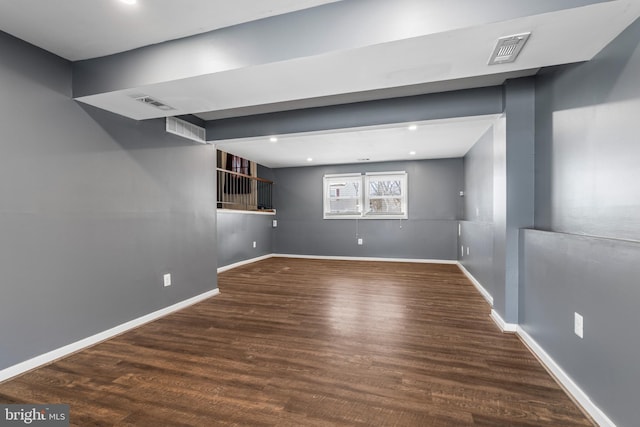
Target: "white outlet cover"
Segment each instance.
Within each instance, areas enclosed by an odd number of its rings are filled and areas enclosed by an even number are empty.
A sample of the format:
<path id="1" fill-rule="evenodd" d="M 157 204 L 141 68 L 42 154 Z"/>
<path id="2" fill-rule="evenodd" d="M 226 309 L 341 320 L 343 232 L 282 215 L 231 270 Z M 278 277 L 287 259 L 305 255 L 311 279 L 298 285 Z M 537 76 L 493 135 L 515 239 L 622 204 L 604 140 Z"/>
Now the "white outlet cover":
<path id="1" fill-rule="evenodd" d="M 583 316 L 576 312 L 574 314 L 574 332 L 578 337 L 583 338 L 584 336 L 584 327 Z"/>
<path id="2" fill-rule="evenodd" d="M 164 274 L 163 278 L 164 286 L 165 287 L 171 286 L 171 274 Z"/>
<path id="3" fill-rule="evenodd" d="M 278 221 L 274 219 L 272 222 L 273 229 L 274 227 L 275 229 L 278 225 Z"/>
<path id="4" fill-rule="evenodd" d="M 363 240 L 362 238 L 358 238 L 357 242 L 359 246 L 360 245 L 363 245 Z"/>
<path id="5" fill-rule="evenodd" d="M 257 242 L 255 241 L 253 241 L 253 248 L 256 248 L 257 246 Z"/>

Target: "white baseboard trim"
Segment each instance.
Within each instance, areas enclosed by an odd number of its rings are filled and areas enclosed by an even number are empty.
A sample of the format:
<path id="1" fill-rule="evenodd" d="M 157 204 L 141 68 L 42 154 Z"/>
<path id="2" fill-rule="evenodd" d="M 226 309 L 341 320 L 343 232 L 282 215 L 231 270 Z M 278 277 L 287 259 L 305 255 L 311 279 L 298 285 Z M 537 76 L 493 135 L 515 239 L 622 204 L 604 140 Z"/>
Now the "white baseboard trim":
<path id="1" fill-rule="evenodd" d="M 518 325 L 516 333 L 530 350 L 531 352 L 535 354 L 540 361 L 565 389 L 593 419 L 601 427 L 616 427 L 614 423 L 592 402 L 588 396 L 562 369 L 546 352 L 522 327 Z"/>
<path id="2" fill-rule="evenodd" d="M 217 268 L 217 273 L 221 273 L 241 266 L 249 264 L 266 259 L 270 258 L 274 256 L 273 254 L 268 254 L 266 255 L 265 255 L 254 258 L 241 261 L 235 263 L 220 267 Z"/>
<path id="3" fill-rule="evenodd" d="M 476 288 L 489 304 L 493 307 L 494 302 L 492 296 L 482 285 L 459 261 L 457 264 L 460 269 Z"/>
<path id="4" fill-rule="evenodd" d="M 0 371 L 0 382 L 4 381 L 34 369 L 50 363 L 91 346 L 114 337 L 144 324 L 150 322 L 219 294 L 219 290 L 215 289 L 191 298 L 132 320 L 115 327 L 46 353 L 4 369 Z"/>
<path id="5" fill-rule="evenodd" d="M 507 333 L 516 333 L 518 324 L 510 323 L 505 322 L 496 310 L 492 309 L 490 317 L 495 322 L 502 332 Z"/>
<path id="6" fill-rule="evenodd" d="M 419 259 L 393 258 L 363 257 L 339 256 L 304 255 L 292 254 L 273 254 L 272 257 L 285 258 L 310 259 L 329 260 L 359 261 L 390 262 L 422 263 L 439 264 L 450 264 L 454 265 L 458 262 L 454 260 Z"/>

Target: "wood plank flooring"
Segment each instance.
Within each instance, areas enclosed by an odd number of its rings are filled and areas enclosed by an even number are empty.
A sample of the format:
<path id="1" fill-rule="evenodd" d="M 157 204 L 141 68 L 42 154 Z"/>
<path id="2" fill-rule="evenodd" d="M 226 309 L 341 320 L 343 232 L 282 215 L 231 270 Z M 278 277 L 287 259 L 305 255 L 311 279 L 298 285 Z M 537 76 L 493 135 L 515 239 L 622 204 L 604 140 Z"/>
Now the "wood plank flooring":
<path id="1" fill-rule="evenodd" d="M 515 336 L 501 333 L 489 318 L 489 307 L 455 265 L 310 260 L 273 258 L 219 274 L 220 295 L 0 385 L 0 403 L 69 403 L 72 426 L 214 426 L 219 425 L 286 426 L 593 426 Z"/>

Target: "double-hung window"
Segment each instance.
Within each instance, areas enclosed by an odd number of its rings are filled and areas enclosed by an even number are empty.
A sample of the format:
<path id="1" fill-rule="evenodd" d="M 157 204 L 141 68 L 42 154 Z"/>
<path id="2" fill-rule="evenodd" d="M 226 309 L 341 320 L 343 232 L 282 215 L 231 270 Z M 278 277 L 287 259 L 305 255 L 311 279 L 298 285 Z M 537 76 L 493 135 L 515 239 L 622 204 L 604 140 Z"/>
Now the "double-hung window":
<path id="1" fill-rule="evenodd" d="M 407 172 L 381 172 L 383 173 L 347 174 L 325 175 L 323 181 L 324 219 L 370 219 L 407 218 Z"/>
<path id="2" fill-rule="evenodd" d="M 364 177 L 366 189 L 364 193 L 365 197 L 364 204 L 366 208 L 364 213 L 366 217 L 387 218 L 407 218 L 407 174 L 404 172 L 386 172 L 382 173 L 367 173 Z"/>
<path id="3" fill-rule="evenodd" d="M 324 180 L 324 218 L 338 218 L 361 217 L 362 213 L 362 185 L 363 183 L 361 174 L 342 174 L 338 175 L 325 175 Z"/>

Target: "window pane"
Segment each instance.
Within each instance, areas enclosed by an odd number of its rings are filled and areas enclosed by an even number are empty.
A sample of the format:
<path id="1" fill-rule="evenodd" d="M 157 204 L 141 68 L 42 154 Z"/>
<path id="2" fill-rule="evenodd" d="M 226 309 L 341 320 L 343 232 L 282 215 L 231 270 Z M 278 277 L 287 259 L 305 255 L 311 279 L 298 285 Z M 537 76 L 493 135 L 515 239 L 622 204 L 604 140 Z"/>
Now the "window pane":
<path id="1" fill-rule="evenodd" d="M 329 213 L 337 214 L 358 213 L 360 212 L 359 203 L 359 199 L 339 199 L 335 200 L 329 200 Z"/>
<path id="2" fill-rule="evenodd" d="M 407 177 L 406 172 L 389 172 L 391 173 L 378 174 L 374 173 L 365 175 L 366 194 L 365 195 L 365 216 L 373 217 L 394 218 L 407 218 L 407 200 L 406 191 Z"/>
<path id="3" fill-rule="evenodd" d="M 361 178 L 345 177 L 328 178 L 327 181 L 327 200 L 326 213 L 335 215 L 358 214 L 361 212 L 361 187 L 362 185 Z"/>
<path id="4" fill-rule="evenodd" d="M 359 197 L 360 193 L 360 181 L 349 181 L 347 182 L 342 182 L 330 183 L 328 187 L 329 189 L 329 197 L 333 198 L 342 197 Z"/>
<path id="5" fill-rule="evenodd" d="M 400 180 L 369 180 L 369 197 L 382 196 L 401 196 L 402 192 Z"/>
<path id="6" fill-rule="evenodd" d="M 397 214 L 402 213 L 402 198 L 386 198 L 382 199 L 378 198 L 370 198 L 370 213 L 375 214 L 377 213 L 380 214 L 392 213 Z"/>

